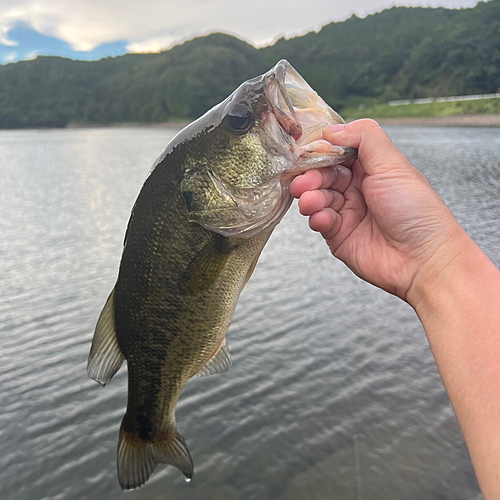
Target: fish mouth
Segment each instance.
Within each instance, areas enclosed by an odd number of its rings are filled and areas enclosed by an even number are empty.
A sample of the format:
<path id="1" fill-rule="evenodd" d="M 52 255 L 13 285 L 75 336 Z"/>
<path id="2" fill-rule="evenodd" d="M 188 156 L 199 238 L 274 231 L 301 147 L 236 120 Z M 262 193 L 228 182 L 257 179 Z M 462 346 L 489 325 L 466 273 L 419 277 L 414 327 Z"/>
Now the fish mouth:
<path id="1" fill-rule="evenodd" d="M 323 130 L 330 125 L 346 123 L 308 84 L 286 60 L 281 60 L 267 73 L 247 82 L 223 103 L 221 109 L 225 111 L 236 101 L 250 107 L 252 102 L 259 119 L 257 136 L 266 153 L 269 168 L 268 175 L 261 183 L 248 189 L 238 188 L 210 173 L 208 175 L 214 189 L 220 196 L 221 200 L 228 202 L 230 215 L 223 221 L 214 208 L 206 218 L 203 212 L 191 211 L 191 221 L 199 223 L 209 230 L 227 237 L 250 238 L 262 232 L 270 233 L 283 217 L 293 201 L 289 188 L 294 177 L 308 170 L 336 165 L 356 157 L 357 151 L 351 148 L 333 145 L 322 139 Z M 186 183 L 184 185 L 185 195 L 191 191 Z"/>
<path id="2" fill-rule="evenodd" d="M 299 147 L 321 139 L 323 131 L 328 125 L 345 123 L 341 116 L 336 113 L 309 85 L 287 60 L 282 59 L 265 75 L 266 93 L 276 118 L 286 133 L 293 137 Z"/>

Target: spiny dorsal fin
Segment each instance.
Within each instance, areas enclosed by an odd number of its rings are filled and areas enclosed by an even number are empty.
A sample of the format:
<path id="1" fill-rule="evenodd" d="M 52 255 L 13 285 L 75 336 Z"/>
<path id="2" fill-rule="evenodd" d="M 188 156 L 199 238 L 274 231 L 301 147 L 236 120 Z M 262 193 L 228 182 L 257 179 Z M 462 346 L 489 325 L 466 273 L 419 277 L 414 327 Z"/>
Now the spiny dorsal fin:
<path id="1" fill-rule="evenodd" d="M 131 227 L 134 215 L 134 211 L 136 207 L 137 204 L 137 200 L 131 210 L 131 214 L 128 222 L 124 238 L 123 246 L 125 247 L 127 244 L 128 236 L 130 228 Z"/>
<path id="2" fill-rule="evenodd" d="M 94 334 L 92 345 L 88 360 L 87 370 L 89 377 L 105 386 L 119 369 L 125 359 L 119 347 L 116 335 L 114 308 L 114 289 L 113 289 L 99 317 Z"/>
<path id="3" fill-rule="evenodd" d="M 165 434 L 165 438 L 148 441 L 143 440 L 137 435 L 126 432 L 122 423 L 119 439 L 117 458 L 118 480 L 123 490 L 130 490 L 142 486 L 149 478 L 158 463 L 170 464 L 181 470 L 188 482 L 192 478 L 194 471 L 193 461 L 183 438 L 175 428 L 170 432 Z"/>
<path id="4" fill-rule="evenodd" d="M 183 278 L 182 286 L 189 294 L 197 295 L 210 289 L 223 269 L 231 250 L 231 246 L 227 237 L 218 235 L 203 247 L 186 269 Z"/>
<path id="5" fill-rule="evenodd" d="M 216 353 L 200 371 L 195 376 L 207 376 L 225 372 L 229 370 L 232 366 L 232 362 L 229 348 L 226 343 L 225 338 L 219 349 Z"/>

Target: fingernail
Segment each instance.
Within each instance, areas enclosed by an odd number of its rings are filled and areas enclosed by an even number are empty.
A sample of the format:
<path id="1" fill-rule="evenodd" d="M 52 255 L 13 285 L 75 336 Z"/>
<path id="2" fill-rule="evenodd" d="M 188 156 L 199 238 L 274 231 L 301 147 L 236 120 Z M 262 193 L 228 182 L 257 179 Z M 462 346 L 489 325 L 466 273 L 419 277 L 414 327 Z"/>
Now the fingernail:
<path id="1" fill-rule="evenodd" d="M 325 130 L 330 131 L 328 132 L 334 133 L 342 131 L 345 128 L 346 124 L 340 123 L 341 124 L 336 124 L 328 126 Z"/>

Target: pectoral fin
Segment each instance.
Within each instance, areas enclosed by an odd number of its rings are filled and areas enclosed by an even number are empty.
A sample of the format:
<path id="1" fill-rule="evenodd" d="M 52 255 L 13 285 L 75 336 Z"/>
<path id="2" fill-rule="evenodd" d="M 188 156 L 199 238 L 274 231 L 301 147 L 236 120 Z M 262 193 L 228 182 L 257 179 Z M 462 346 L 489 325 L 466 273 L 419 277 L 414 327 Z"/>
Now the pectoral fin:
<path id="1" fill-rule="evenodd" d="M 116 335 L 114 308 L 114 289 L 110 295 L 99 317 L 96 327 L 88 360 L 87 372 L 90 378 L 105 386 L 119 369 L 125 359 L 119 347 Z"/>
<path id="2" fill-rule="evenodd" d="M 195 376 L 207 376 L 228 371 L 232 367 L 232 362 L 230 352 L 225 339 L 224 340 L 219 349 L 213 357 L 209 361 Z"/>
<path id="3" fill-rule="evenodd" d="M 185 291 L 196 296 L 208 290 L 214 284 L 225 265 L 231 250 L 230 244 L 227 238 L 218 234 L 214 239 L 209 242 L 196 256 L 186 269 L 183 277 L 183 281 L 182 285 Z"/>

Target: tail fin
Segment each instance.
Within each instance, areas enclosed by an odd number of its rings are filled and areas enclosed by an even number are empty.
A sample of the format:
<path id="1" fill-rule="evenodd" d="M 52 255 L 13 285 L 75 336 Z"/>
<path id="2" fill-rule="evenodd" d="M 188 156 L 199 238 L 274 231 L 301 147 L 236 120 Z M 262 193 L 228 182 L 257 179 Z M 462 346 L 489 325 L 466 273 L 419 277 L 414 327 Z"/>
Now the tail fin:
<path id="1" fill-rule="evenodd" d="M 124 430 L 122 425 L 119 438 L 117 463 L 119 483 L 123 490 L 131 490 L 139 487 L 146 483 L 158 463 L 170 464 L 181 470 L 188 482 L 192 478 L 194 471 L 193 462 L 183 437 L 176 430 L 167 438 L 163 441 L 152 442 L 143 440 L 138 436 Z"/>

